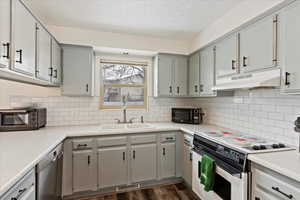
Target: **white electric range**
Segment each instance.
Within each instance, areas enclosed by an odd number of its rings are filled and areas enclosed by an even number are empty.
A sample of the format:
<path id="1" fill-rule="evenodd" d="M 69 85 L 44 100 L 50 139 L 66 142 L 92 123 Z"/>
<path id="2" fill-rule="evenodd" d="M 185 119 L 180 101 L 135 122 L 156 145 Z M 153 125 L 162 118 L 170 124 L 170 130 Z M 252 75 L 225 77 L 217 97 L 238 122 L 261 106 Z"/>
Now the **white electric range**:
<path id="1" fill-rule="evenodd" d="M 285 144 L 270 140 L 254 136 L 242 134 L 237 132 L 223 131 L 209 131 L 207 132 L 195 132 L 193 140 L 193 175 L 192 186 L 193 190 L 201 199 L 210 200 L 247 200 L 251 198 L 249 196 L 250 178 L 249 162 L 247 160 L 247 154 L 293 150 L 294 149 Z M 204 186 L 200 184 L 201 168 L 201 160 L 203 155 L 207 155 L 215 160 L 216 168 L 215 184 L 213 190 L 209 192 L 204 192 Z"/>

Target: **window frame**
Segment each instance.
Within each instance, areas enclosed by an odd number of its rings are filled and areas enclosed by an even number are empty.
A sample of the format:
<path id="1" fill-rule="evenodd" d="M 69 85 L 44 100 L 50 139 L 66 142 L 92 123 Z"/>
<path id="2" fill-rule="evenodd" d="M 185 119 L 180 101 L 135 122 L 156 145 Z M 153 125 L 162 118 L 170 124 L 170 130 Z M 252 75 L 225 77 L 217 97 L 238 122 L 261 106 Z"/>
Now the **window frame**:
<path id="1" fill-rule="evenodd" d="M 97 61 L 99 61 L 100 67 L 100 108 L 101 110 L 110 109 L 122 109 L 123 107 L 121 104 L 120 106 L 114 105 L 104 105 L 104 94 L 105 88 L 119 87 L 120 88 L 124 87 L 125 88 L 143 88 L 144 90 L 144 104 L 142 105 L 127 105 L 126 108 L 129 109 L 147 109 L 148 107 L 148 71 L 149 63 L 147 62 L 130 61 L 118 60 L 111 60 L 101 59 Z M 103 65 L 104 63 L 132 65 L 141 66 L 145 67 L 144 68 L 144 84 L 104 84 L 103 69 Z"/>

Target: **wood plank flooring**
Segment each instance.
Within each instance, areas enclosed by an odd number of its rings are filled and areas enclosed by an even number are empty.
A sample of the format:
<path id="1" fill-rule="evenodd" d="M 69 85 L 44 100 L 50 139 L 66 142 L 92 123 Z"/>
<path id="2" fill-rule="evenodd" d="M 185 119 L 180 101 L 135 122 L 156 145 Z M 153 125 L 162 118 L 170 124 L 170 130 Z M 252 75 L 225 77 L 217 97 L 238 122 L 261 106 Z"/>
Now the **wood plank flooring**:
<path id="1" fill-rule="evenodd" d="M 115 193 L 103 196 L 98 196 L 82 198 L 72 199 L 73 200 L 200 200 L 200 199 L 196 197 L 194 193 L 182 183 L 177 183 L 179 184 L 166 185 L 158 186 L 136 190 L 128 192 Z"/>

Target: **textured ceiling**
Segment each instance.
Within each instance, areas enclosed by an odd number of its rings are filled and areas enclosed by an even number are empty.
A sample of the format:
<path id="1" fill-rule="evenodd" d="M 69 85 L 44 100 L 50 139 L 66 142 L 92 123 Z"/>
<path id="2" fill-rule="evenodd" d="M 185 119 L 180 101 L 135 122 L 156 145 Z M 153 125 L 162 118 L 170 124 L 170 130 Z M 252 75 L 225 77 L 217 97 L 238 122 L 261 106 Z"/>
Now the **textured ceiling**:
<path id="1" fill-rule="evenodd" d="M 23 0 L 33 11 L 40 18 L 49 25 L 66 26 L 114 32 L 163 37 L 167 37 L 171 39 L 189 39 L 193 37 L 206 26 L 218 18 L 222 16 L 230 9 L 243 0 Z"/>

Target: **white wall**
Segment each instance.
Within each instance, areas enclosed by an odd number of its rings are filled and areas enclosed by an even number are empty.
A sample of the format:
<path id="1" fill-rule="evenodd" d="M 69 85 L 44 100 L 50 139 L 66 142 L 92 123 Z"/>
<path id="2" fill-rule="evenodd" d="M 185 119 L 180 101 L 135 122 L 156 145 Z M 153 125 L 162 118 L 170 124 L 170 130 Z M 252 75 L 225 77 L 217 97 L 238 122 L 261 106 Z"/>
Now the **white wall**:
<path id="1" fill-rule="evenodd" d="M 191 41 L 190 48 L 190 53 L 195 51 L 206 45 L 211 42 L 228 33 L 247 22 L 269 10 L 276 6 L 280 5 L 282 3 L 286 3 L 291 1 L 289 0 L 245 0 L 230 10 L 222 17 L 210 25 L 197 35 L 195 39 Z"/>
<path id="2" fill-rule="evenodd" d="M 83 29 L 66 27 L 56 26 L 48 26 L 49 30 L 59 41 L 63 43 L 67 43 L 83 45 L 90 45 L 96 47 L 106 47 L 122 49 L 144 50 L 149 51 L 160 52 L 164 53 L 187 54 L 189 53 L 189 41 L 174 40 L 170 40 L 165 38 L 161 38 L 141 36 L 135 35 L 105 32 Z"/>

